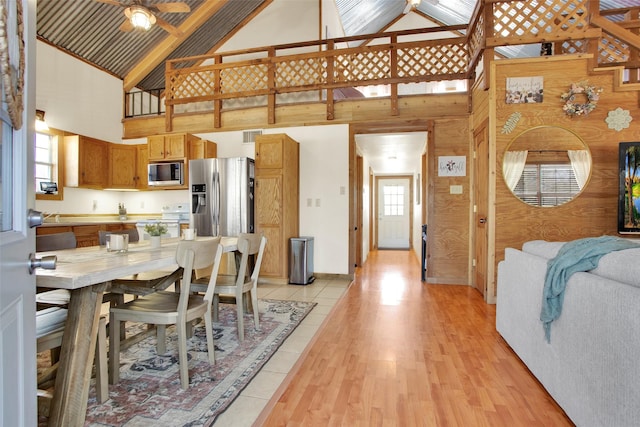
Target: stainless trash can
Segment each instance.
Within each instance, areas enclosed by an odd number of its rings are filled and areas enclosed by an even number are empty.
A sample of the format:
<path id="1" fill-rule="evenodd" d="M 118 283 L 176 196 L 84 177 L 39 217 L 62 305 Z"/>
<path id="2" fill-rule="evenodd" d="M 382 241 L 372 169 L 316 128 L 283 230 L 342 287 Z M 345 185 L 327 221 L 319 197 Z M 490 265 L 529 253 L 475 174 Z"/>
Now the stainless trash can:
<path id="1" fill-rule="evenodd" d="M 289 269 L 289 283 L 304 285 L 312 283 L 315 279 L 313 275 L 314 271 L 313 262 L 313 247 L 314 237 L 297 237 L 295 238 L 290 238 Z"/>

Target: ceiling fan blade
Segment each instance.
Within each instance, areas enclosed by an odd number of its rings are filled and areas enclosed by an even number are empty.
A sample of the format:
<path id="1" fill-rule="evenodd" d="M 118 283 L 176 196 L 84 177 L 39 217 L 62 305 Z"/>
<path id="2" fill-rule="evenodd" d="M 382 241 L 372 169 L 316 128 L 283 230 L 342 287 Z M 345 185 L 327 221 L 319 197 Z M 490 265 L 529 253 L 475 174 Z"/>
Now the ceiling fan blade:
<path id="1" fill-rule="evenodd" d="M 150 4 L 149 7 L 150 7 L 164 13 L 187 13 L 191 11 L 190 7 L 188 4 L 181 2 L 173 2 L 171 3 L 164 3 Z"/>
<path id="2" fill-rule="evenodd" d="M 403 14 L 406 14 L 410 12 L 413 6 L 412 5 L 410 2 L 407 2 L 407 4 L 404 9 L 403 12 Z"/>
<path id="3" fill-rule="evenodd" d="M 161 18 L 157 16 L 156 17 L 156 23 L 163 29 L 176 37 L 179 37 L 183 35 L 183 34 L 180 30 Z"/>
<path id="4" fill-rule="evenodd" d="M 97 2 L 111 5 L 118 6 L 123 6 L 123 5 L 120 1 L 116 0 L 94 0 Z"/>
<path id="5" fill-rule="evenodd" d="M 131 32 L 134 28 L 132 24 L 129 19 L 125 19 L 121 25 L 120 25 L 119 29 L 124 32 Z"/>

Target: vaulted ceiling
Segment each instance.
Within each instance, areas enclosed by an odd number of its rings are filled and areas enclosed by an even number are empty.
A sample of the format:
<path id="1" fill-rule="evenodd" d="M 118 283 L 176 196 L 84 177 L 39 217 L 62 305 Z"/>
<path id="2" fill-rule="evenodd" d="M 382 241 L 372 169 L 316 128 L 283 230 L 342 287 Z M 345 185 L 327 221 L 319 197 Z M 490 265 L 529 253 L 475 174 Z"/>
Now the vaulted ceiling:
<path id="1" fill-rule="evenodd" d="M 190 12 L 167 12 L 176 1 L 166 0 L 37 0 L 37 34 L 38 38 L 123 80 L 125 90 L 137 87 L 144 89 L 164 88 L 165 60 L 194 56 L 215 52 L 232 35 L 273 2 L 305 2 L 318 9 L 329 7 L 331 0 L 183 0 L 179 2 L 188 5 Z M 333 0 L 345 36 L 369 34 L 383 31 L 408 13 L 412 13 L 439 25 L 452 25 L 468 23 L 478 0 L 421 0 L 413 9 L 407 6 L 407 0 Z M 152 9 L 158 18 L 158 23 L 149 30 L 120 31 L 120 27 L 126 19 L 124 9 L 134 4 L 139 4 Z M 601 0 L 601 9 L 628 7 L 637 4 L 637 0 Z M 502 52 L 507 57 L 522 56 L 524 47 L 516 48 Z M 532 51 L 537 54 L 537 46 L 531 46 Z M 291 40 L 292 44 L 308 40 Z M 176 30 L 167 31 L 162 27 Z"/>
<path id="2" fill-rule="evenodd" d="M 411 22 L 418 26 L 449 25 L 468 24 L 479 0 L 421 0 L 413 7 L 408 6 L 407 0 L 92 0 L 37 0 L 37 38 L 123 80 L 124 91 L 136 87 L 146 90 L 165 88 L 165 62 L 170 59 L 191 57 L 215 52 L 238 31 L 264 10 L 277 3 L 284 5 L 306 3 L 319 11 L 334 10 L 343 33 L 329 37 L 363 35 L 385 31 L 399 23 Z M 362 151 L 370 155 L 372 164 L 378 172 L 397 172 L 403 169 L 388 170 L 390 157 L 402 160 L 417 157 L 424 148 L 425 134 L 419 133 L 407 135 L 387 135 L 390 141 L 386 142 L 372 136 L 365 136 L 359 139 L 358 144 Z M 157 16 L 157 23 L 149 30 L 121 31 L 121 27 L 126 20 L 125 9 L 136 4 L 149 8 Z M 540 51 L 539 45 L 502 47 L 498 52 L 506 57 L 537 56 Z M 639 0 L 600 0 L 600 10 L 618 9 L 637 6 Z M 174 2 L 188 5 L 189 12 L 168 12 L 175 9 Z M 279 20 L 296 22 L 297 16 L 278 16 Z M 262 46 L 260 37 L 256 35 L 254 47 Z M 607 16 L 614 21 L 621 20 L 622 16 Z M 320 20 L 318 16 L 318 34 L 322 33 Z M 289 40 L 290 44 L 309 40 Z"/>

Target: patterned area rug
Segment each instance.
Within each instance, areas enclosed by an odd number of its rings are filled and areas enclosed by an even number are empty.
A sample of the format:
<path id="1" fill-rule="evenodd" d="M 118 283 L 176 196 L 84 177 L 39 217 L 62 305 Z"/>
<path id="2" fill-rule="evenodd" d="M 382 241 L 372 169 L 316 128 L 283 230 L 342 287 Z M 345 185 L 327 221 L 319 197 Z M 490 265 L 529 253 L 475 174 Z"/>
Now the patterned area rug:
<path id="1" fill-rule="evenodd" d="M 181 390 L 177 357 L 177 335 L 173 327 L 167 330 L 167 355 L 157 356 L 155 346 L 155 334 L 121 353 L 120 383 L 109 387 L 109 400 L 99 405 L 95 399 L 94 380 L 91 385 L 85 426 L 210 426 L 218 415 L 227 408 L 311 310 L 316 303 L 272 300 L 259 300 L 260 312 L 260 331 L 254 331 L 252 315 L 245 316 L 245 341 L 239 342 L 237 335 L 235 305 L 220 304 L 219 322 L 214 322 L 216 363 L 212 366 L 208 364 L 204 321 L 197 325 L 193 336 L 188 342 L 190 386 L 187 391 Z M 146 325 L 134 325 L 127 328 L 128 332 L 141 331 Z"/>

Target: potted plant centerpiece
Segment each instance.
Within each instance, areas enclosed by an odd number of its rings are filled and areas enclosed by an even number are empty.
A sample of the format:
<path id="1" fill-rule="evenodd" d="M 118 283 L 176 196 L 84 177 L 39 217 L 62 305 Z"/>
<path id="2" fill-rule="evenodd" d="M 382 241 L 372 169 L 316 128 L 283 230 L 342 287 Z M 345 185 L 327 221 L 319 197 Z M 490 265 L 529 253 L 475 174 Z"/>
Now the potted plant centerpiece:
<path id="1" fill-rule="evenodd" d="M 167 233 L 168 229 L 167 225 L 163 223 L 159 222 L 155 223 L 146 224 L 144 228 L 145 232 L 149 234 L 150 238 L 151 248 L 157 248 L 161 246 L 161 236 Z"/>

